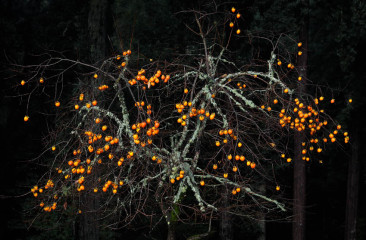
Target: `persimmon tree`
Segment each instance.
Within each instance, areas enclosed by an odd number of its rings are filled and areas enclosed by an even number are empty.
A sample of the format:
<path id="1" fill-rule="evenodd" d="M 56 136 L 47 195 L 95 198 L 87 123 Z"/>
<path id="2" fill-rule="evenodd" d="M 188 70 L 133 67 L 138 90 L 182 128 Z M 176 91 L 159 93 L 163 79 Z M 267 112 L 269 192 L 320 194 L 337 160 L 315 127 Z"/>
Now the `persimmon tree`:
<path id="1" fill-rule="evenodd" d="M 52 89 L 57 123 L 49 138 L 46 153 L 52 152 L 52 157 L 46 161 L 47 173 L 30 189 L 37 203 L 35 210 L 39 215 L 51 214 L 55 211 L 65 211 L 71 203 L 76 207 L 75 214 L 85 214 L 80 210 L 85 202 L 80 200 L 85 194 L 98 196 L 100 219 L 114 215 L 112 227 L 129 225 L 136 217 L 162 216 L 168 224 L 196 215 L 204 218 L 217 214 L 224 206 L 232 214 L 255 217 L 258 210 L 267 213 L 285 212 L 288 207 L 287 202 L 281 198 L 281 183 L 276 180 L 276 169 L 291 166 L 293 147 L 290 140 L 295 132 L 304 132 L 306 139 L 302 144 L 303 161 L 320 161 L 327 144 L 342 141 L 349 142 L 349 136 L 323 109 L 325 101 L 335 102 L 318 94 L 321 89 L 311 86 L 307 95 L 297 96 L 295 90 L 302 77 L 294 64 L 306 49 L 302 49 L 302 44 L 284 35 L 274 38 L 259 38 L 266 43 L 266 52 L 248 63 L 241 60 L 235 61 L 235 50 L 229 46 L 232 41 L 245 43 L 245 34 L 240 29 L 241 14 L 233 8 L 230 12 L 210 14 L 199 12 L 192 12 L 195 25 L 189 28 L 200 40 L 193 52 L 179 57 L 172 61 L 151 61 L 144 65 L 139 65 L 139 56 L 129 49 L 93 64 L 53 55 L 37 66 L 26 66 L 29 78 L 21 81 L 19 87 L 29 86 L 28 103 L 39 89 L 45 89 L 42 94 Z M 25 124 L 32 120 L 33 113 L 29 110 L 24 118 Z M 266 192 L 259 191 L 259 186 L 262 182 L 269 186 Z M 219 15 L 221 20 L 214 23 L 213 19 Z M 75 82 L 66 81 L 65 77 L 71 77 Z M 310 95 L 312 89 L 316 90 L 315 95 Z M 114 221 L 118 215 L 118 224 Z"/>

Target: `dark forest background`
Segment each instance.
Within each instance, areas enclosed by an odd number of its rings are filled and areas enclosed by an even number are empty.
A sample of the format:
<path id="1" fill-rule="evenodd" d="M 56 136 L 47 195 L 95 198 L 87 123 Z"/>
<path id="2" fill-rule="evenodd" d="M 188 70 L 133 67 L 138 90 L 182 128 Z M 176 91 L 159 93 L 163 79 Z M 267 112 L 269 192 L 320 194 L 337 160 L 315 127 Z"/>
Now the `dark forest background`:
<path id="1" fill-rule="evenodd" d="M 130 1 L 124 0 L 76 0 L 72 1 L 56 0 L 0 0 L 0 79 L 2 86 L 0 90 L 0 153 L 0 239 L 74 239 L 73 219 L 63 223 L 51 218 L 46 226 L 35 224 L 28 229 L 33 218 L 26 213 L 30 206 L 30 189 L 45 170 L 42 166 L 35 165 L 32 160 L 44 149 L 44 139 L 53 123 L 49 116 L 41 114 L 35 115 L 30 123 L 24 126 L 25 100 L 17 96 L 23 93 L 16 87 L 25 76 L 14 64 L 25 65 L 38 64 L 43 54 L 52 52 L 61 53 L 66 57 L 92 63 L 96 62 L 96 53 L 89 37 L 92 7 L 99 8 L 98 1 L 105 9 L 105 36 L 103 50 L 105 56 L 121 53 L 122 49 L 132 49 L 144 62 L 150 59 L 169 60 L 196 47 L 199 41 L 184 24 L 192 24 L 193 20 L 181 11 L 193 9 L 204 11 L 229 11 L 233 5 L 245 16 L 242 31 L 249 36 L 264 36 L 272 38 L 282 33 L 288 34 L 297 40 L 301 17 L 305 14 L 309 15 L 308 75 L 311 83 L 321 86 L 325 96 L 337 99 L 333 114 L 334 119 L 350 132 L 351 144 L 332 147 L 321 163 L 314 162 L 307 165 L 306 224 L 306 239 L 345 239 L 346 205 L 350 203 L 347 194 L 347 180 L 350 174 L 348 170 L 350 164 L 356 164 L 360 174 L 355 187 L 359 189 L 357 215 L 357 239 L 366 239 L 366 193 L 365 145 L 366 61 L 366 4 L 360 0 L 310 0 L 307 8 L 298 1 L 251 0 L 234 2 L 215 1 L 139 0 Z M 151 231 L 142 224 L 115 231 L 104 229 L 101 233 L 101 239 L 166 239 L 166 226 L 159 226 Z M 258 227 L 249 219 L 233 219 L 234 239 L 258 239 Z M 291 239 L 291 221 L 267 222 L 266 239 Z M 231 48 L 241 51 L 236 57 L 250 60 L 255 50 L 248 38 L 233 42 Z M 182 223 L 176 229 L 179 240 L 203 230 L 207 225 Z M 283 188 L 288 198 L 292 198 L 292 169 L 288 168 L 280 177 L 282 182 L 288 182 Z M 34 98 L 29 106 L 33 112 L 46 112 L 41 103 L 46 100 Z M 344 108 L 349 97 L 353 99 L 352 107 Z M 358 151 L 352 151 L 352 145 L 360 146 Z M 217 228 L 218 221 L 212 224 Z"/>

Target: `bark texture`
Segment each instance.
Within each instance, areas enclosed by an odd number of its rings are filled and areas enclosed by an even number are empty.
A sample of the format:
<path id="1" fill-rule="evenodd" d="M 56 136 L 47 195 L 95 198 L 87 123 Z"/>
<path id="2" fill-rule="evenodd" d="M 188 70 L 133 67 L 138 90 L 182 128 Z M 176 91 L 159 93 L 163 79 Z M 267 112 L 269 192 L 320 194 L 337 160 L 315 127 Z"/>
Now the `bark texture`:
<path id="1" fill-rule="evenodd" d="M 264 212 L 260 212 L 258 218 L 258 226 L 260 230 L 260 233 L 258 237 L 258 240 L 266 240 L 266 214 Z M 266 194 L 266 187 L 265 183 L 262 183 L 259 188 L 260 193 L 264 195 Z"/>
<path id="2" fill-rule="evenodd" d="M 294 191 L 293 195 L 294 199 L 293 214 L 294 215 L 293 222 L 293 239 L 300 240 L 305 240 L 305 221 L 306 187 L 306 162 L 302 158 L 302 144 L 305 140 L 305 135 L 303 131 L 296 131 L 294 138 L 294 180 L 293 185 Z M 298 63 L 299 73 L 303 80 L 298 84 L 297 94 L 300 99 L 306 93 L 307 71 L 308 51 L 307 53 L 308 45 L 308 21 L 309 23 L 308 15 L 305 15 L 302 22 L 299 38 L 300 42 L 303 42 L 300 50 L 304 53 L 298 58 Z M 307 9 L 309 4 L 308 0 L 302 0 L 301 2 Z"/>
<path id="3" fill-rule="evenodd" d="M 228 199 L 229 193 L 227 188 L 227 186 L 223 192 L 223 210 L 221 211 L 220 218 L 220 231 L 219 236 L 220 234 L 220 239 L 225 240 L 229 240 L 233 239 L 232 229 L 231 216 L 226 209 L 227 209 L 228 205 Z"/>
<path id="4" fill-rule="evenodd" d="M 173 224 L 169 224 L 168 227 L 168 231 L 167 240 L 175 240 L 175 225 L 176 225 L 174 222 Z"/>
<path id="5" fill-rule="evenodd" d="M 360 151 L 360 147 L 359 149 L 360 143 L 359 130 L 356 123 L 355 125 L 354 123 L 352 131 L 352 156 L 349 162 L 348 169 L 347 192 L 346 203 L 345 226 L 345 240 L 356 240 L 357 213 L 358 207 L 359 185 L 360 171 L 359 173 L 360 166 L 359 159 Z"/>
<path id="6" fill-rule="evenodd" d="M 108 1 L 100 0 L 91 0 L 89 5 L 88 26 L 88 32 L 90 49 L 90 53 L 91 61 L 95 62 L 96 61 L 104 59 L 106 54 L 106 46 L 107 20 L 106 15 L 108 7 Z"/>
<path id="7" fill-rule="evenodd" d="M 90 61 L 94 63 L 104 59 L 106 55 L 106 31 L 107 25 L 106 18 L 108 6 L 108 1 L 100 0 L 90 0 L 89 4 L 88 25 L 88 37 L 89 53 Z M 87 192 L 85 192 L 81 198 L 81 206 L 82 214 L 80 215 L 79 224 L 78 239 L 83 240 L 99 240 L 99 226 L 100 224 L 98 211 L 99 205 L 99 200 L 98 196 L 93 195 Z M 87 185 L 86 185 L 86 189 L 90 189 Z"/>
<path id="8" fill-rule="evenodd" d="M 93 197 L 88 194 L 84 194 L 83 198 L 82 196 L 83 202 L 82 213 L 80 216 L 80 220 L 79 235 L 78 239 L 83 240 L 98 240 L 99 238 L 99 221 L 97 211 L 98 206 L 99 202 L 97 198 L 98 197 Z"/>

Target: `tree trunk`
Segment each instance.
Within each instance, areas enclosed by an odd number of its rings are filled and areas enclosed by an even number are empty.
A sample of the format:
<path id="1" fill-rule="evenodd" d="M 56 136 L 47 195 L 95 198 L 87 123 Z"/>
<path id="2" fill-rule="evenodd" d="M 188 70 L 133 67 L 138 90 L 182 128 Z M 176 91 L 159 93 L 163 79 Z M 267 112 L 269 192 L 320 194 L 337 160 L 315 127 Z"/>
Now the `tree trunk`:
<path id="1" fill-rule="evenodd" d="M 266 240 L 266 214 L 264 212 L 260 212 L 258 218 L 259 219 L 258 224 L 260 231 L 260 233 L 258 237 L 258 240 Z M 259 190 L 261 194 L 265 195 L 266 189 L 266 185 L 267 184 L 263 183 L 259 186 Z"/>
<path id="2" fill-rule="evenodd" d="M 305 240 L 305 215 L 306 193 L 306 169 L 305 162 L 302 158 L 302 143 L 305 139 L 305 135 L 303 131 L 296 131 L 294 138 L 294 184 L 294 200 L 293 213 L 294 217 L 293 222 L 293 239 L 300 240 Z M 298 84 L 297 93 L 300 98 L 306 92 L 307 72 L 307 61 L 308 55 L 307 51 L 308 47 L 308 21 L 309 23 L 308 15 L 305 15 L 303 19 L 299 37 L 300 42 L 302 42 L 301 52 L 302 50 L 303 54 L 299 56 L 298 63 L 299 73 L 303 80 Z M 307 10 L 308 7 L 308 0 L 301 0 L 302 3 Z"/>
<path id="3" fill-rule="evenodd" d="M 174 223 L 172 223 L 168 225 L 168 231 L 167 240 L 175 240 L 175 226 L 176 224 Z"/>
<path id="4" fill-rule="evenodd" d="M 227 188 L 227 186 L 225 186 L 225 188 L 223 192 L 223 210 L 221 211 L 220 222 L 220 231 L 219 236 L 220 234 L 220 239 L 225 240 L 231 240 L 232 238 L 232 230 L 231 217 L 226 208 L 228 207 L 228 198 L 229 192 Z"/>
<path id="5" fill-rule="evenodd" d="M 169 215 L 167 221 L 168 219 L 167 225 L 168 223 L 168 229 L 167 240 L 175 240 L 175 233 L 176 227 L 180 212 L 178 205 L 174 204 L 173 203 L 173 207 Z"/>
<path id="6" fill-rule="evenodd" d="M 360 141 L 359 134 L 360 129 L 357 128 L 357 124 L 354 124 L 351 134 L 352 138 L 352 156 L 349 162 L 348 171 L 347 190 L 346 203 L 345 226 L 345 240 L 356 240 L 356 233 L 357 213 L 358 205 L 359 183 L 359 169 L 360 165 L 359 160 L 359 151 Z"/>
<path id="7" fill-rule="evenodd" d="M 108 6 L 109 1 L 99 0 L 90 0 L 89 4 L 88 27 L 88 35 L 89 57 L 91 62 L 95 62 L 99 61 L 104 60 L 106 53 L 106 18 Z M 99 200 L 98 195 L 94 195 L 90 192 L 85 192 L 81 198 L 81 206 L 80 208 L 82 212 L 79 219 L 78 240 L 99 240 L 99 216 L 98 212 L 99 204 Z M 95 172 L 93 181 L 97 182 L 96 175 L 97 173 Z M 86 185 L 86 189 L 91 189 L 91 185 L 90 187 Z"/>
<path id="8" fill-rule="evenodd" d="M 300 132 L 296 132 L 295 137 L 295 142 L 294 173 L 294 200 L 293 213 L 294 217 L 293 222 L 293 239 L 300 240 L 305 239 L 305 211 L 306 195 L 305 197 L 306 191 L 306 173 L 305 162 L 302 158 L 301 150 L 302 152 L 301 144 L 305 139 L 304 134 Z"/>
<path id="9" fill-rule="evenodd" d="M 106 55 L 106 20 L 107 20 L 106 16 L 106 12 L 108 8 L 108 1 L 100 0 L 91 0 L 89 5 L 88 28 L 89 43 L 90 49 L 90 53 L 91 61 L 99 61 L 104 59 Z"/>
<path id="10" fill-rule="evenodd" d="M 82 203 L 82 212 L 80 216 L 79 236 L 78 239 L 83 240 L 99 240 L 99 228 L 97 209 L 99 201 L 98 201 L 97 197 L 93 197 L 89 194 L 84 194 L 82 197 L 83 202 Z"/>

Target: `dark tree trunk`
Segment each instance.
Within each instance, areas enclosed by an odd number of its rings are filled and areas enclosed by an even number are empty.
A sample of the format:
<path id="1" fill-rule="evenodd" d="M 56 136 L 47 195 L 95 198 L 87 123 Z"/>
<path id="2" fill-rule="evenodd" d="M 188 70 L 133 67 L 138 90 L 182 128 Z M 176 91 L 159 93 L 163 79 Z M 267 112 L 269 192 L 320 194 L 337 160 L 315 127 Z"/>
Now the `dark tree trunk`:
<path id="1" fill-rule="evenodd" d="M 360 166 L 359 159 L 359 153 L 360 149 L 359 148 L 360 144 L 359 131 L 357 124 L 354 124 L 351 132 L 352 140 L 352 156 L 349 162 L 348 171 L 347 190 L 346 203 L 345 226 L 345 240 L 356 240 L 356 232 L 357 214 L 358 206 L 359 184 L 359 174 L 360 176 L 359 170 Z"/>
<path id="2" fill-rule="evenodd" d="M 175 228 L 176 224 L 174 223 L 172 223 L 168 225 L 168 231 L 167 240 L 175 240 Z"/>
<path id="3" fill-rule="evenodd" d="M 294 138 L 294 180 L 293 184 L 294 192 L 294 200 L 293 213 L 294 217 L 293 222 L 293 239 L 300 240 L 305 239 L 305 215 L 306 193 L 306 169 L 305 162 L 302 158 L 302 143 L 305 139 L 305 135 L 303 131 L 296 131 Z M 298 84 L 297 93 L 300 99 L 306 93 L 307 71 L 307 63 L 308 55 L 307 51 L 308 47 L 308 15 L 305 15 L 302 20 L 301 31 L 300 29 L 299 40 L 303 43 L 300 50 L 304 53 L 299 57 L 298 62 L 299 73 L 303 80 Z M 308 9 L 308 0 L 303 0 L 300 2 L 304 5 L 305 9 Z"/>
<path id="4" fill-rule="evenodd" d="M 110 1 L 100 0 L 91 0 L 89 5 L 88 28 L 89 43 L 90 49 L 90 53 L 91 61 L 96 62 L 94 61 L 99 61 L 104 59 L 106 55 L 106 47 L 107 21 L 106 14 L 107 16 L 108 2 Z"/>
<path id="5" fill-rule="evenodd" d="M 89 194 L 84 194 L 82 197 L 82 212 L 80 216 L 79 232 L 79 236 L 78 239 L 83 240 L 98 240 L 99 238 L 99 224 L 97 210 L 98 205 L 99 202 L 97 197 L 93 197 Z"/>
<path id="6" fill-rule="evenodd" d="M 300 240 L 305 239 L 305 213 L 306 195 L 305 197 L 306 191 L 306 169 L 305 162 L 302 158 L 301 149 L 302 151 L 301 144 L 305 139 L 304 134 L 298 131 L 295 135 L 295 147 L 294 152 L 295 150 L 294 165 L 294 197 L 293 216 L 294 214 L 293 221 L 293 239 Z"/>
<path id="7" fill-rule="evenodd" d="M 108 6 L 109 1 L 99 0 L 90 0 L 89 3 L 88 26 L 88 34 L 89 57 L 91 62 L 94 63 L 105 59 L 106 53 L 106 29 L 107 25 L 106 18 Z M 98 211 L 99 205 L 99 200 L 98 195 L 95 195 L 89 192 L 85 192 L 81 198 L 81 214 L 79 219 L 78 240 L 99 240 L 99 226 L 100 224 Z M 91 184 L 89 187 L 87 183 L 85 184 L 86 189 L 91 189 Z M 96 172 L 94 172 L 94 179 L 95 177 Z M 97 178 L 92 181 L 97 181 Z"/>
<path id="8" fill-rule="evenodd" d="M 168 217 L 168 229 L 167 240 L 175 240 L 175 233 L 176 227 L 178 220 L 180 212 L 178 205 L 174 204 L 173 203 L 173 207 Z"/>
<path id="9" fill-rule="evenodd" d="M 229 192 L 226 186 L 225 189 L 223 192 L 223 201 L 222 206 L 223 204 L 223 210 L 221 211 L 220 222 L 220 231 L 219 236 L 220 234 L 220 239 L 225 240 L 231 240 L 232 238 L 232 229 L 231 216 L 228 212 L 227 210 L 228 204 L 228 200 Z"/>
<path id="10" fill-rule="evenodd" d="M 260 232 L 259 237 L 258 235 L 258 240 L 266 240 L 266 214 L 264 212 L 260 212 L 258 218 L 258 224 Z M 264 195 L 266 195 L 266 184 L 264 183 L 262 183 L 259 188 L 260 193 Z"/>

